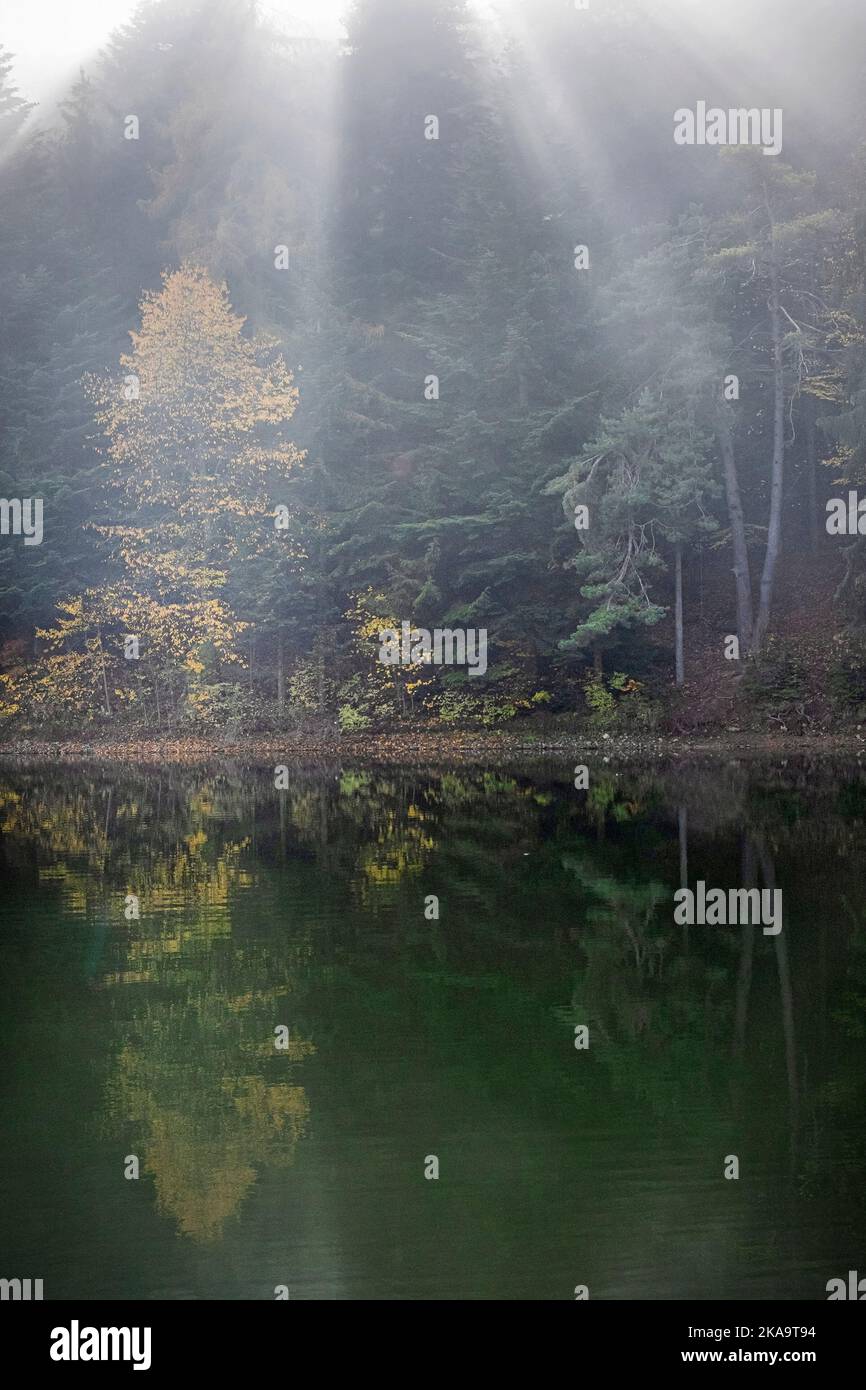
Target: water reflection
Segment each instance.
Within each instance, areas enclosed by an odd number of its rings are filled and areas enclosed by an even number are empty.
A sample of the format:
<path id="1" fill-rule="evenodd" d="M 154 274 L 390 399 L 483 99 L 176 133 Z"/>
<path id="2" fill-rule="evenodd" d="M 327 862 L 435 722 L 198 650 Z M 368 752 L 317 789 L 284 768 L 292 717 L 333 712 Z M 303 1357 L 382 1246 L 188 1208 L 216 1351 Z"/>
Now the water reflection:
<path id="1" fill-rule="evenodd" d="M 308 1296 L 563 1297 L 588 1269 L 598 1297 L 671 1297 L 702 1296 L 817 1297 L 863 1236 L 866 919 L 857 890 L 865 868 L 866 781 L 860 770 L 833 765 L 687 762 L 657 768 L 599 765 L 578 793 L 569 768 L 418 770 L 325 768 L 296 773 L 288 790 L 276 791 L 270 764 L 150 773 L 30 769 L 0 781 L 0 843 L 14 1051 L 62 1008 L 68 1036 L 85 1039 L 93 1054 L 56 1060 L 70 1104 L 87 1117 L 72 1154 L 73 1170 L 138 1154 L 153 1213 L 182 1242 L 210 1251 L 237 1240 L 240 1296 L 251 1296 L 262 1254 L 293 1200 L 303 1193 Z M 713 886 L 783 888 L 786 929 L 774 938 L 753 927 L 678 927 L 673 920 L 673 890 L 701 878 Z M 53 1238 L 21 1213 L 20 1196 L 39 1175 L 20 1168 L 11 1179 L 10 1240 L 22 1252 Z M 635 1215 L 670 1232 L 670 1250 L 649 1260 L 635 1227 Z M 435 1198 L 421 1176 L 423 1155 L 442 1150 L 443 1178 Z M 723 1181 L 726 1154 L 738 1153 L 746 1181 Z M 56 1195 L 60 1245 L 70 1191 Z M 572 1046 L 577 1024 L 591 1032 L 586 1055 Z M 492 1247 L 504 1242 L 517 1266 L 506 1270 Z M 424 917 L 428 894 L 440 897 L 440 920 Z M 34 1105 L 57 1079 L 36 1076 Z M 287 1049 L 274 1047 L 278 1026 L 289 1028 Z M 452 1251 L 440 1250 L 445 1219 Z M 25 1103 L 17 1123 L 33 1124 Z"/>

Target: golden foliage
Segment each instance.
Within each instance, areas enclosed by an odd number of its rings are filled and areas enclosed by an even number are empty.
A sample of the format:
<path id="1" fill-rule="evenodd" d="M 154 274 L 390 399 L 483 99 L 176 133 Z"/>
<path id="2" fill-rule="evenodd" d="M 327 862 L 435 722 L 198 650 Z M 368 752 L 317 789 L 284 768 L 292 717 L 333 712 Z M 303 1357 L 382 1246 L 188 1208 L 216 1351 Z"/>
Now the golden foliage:
<path id="1" fill-rule="evenodd" d="M 163 274 L 163 288 L 142 298 L 140 330 L 132 333 L 132 351 L 121 358 L 124 383 L 89 376 L 86 383 L 105 439 L 105 462 L 126 522 L 97 529 L 110 541 L 123 578 L 105 588 L 74 595 L 59 605 L 55 626 L 37 633 L 44 649 L 34 672 L 19 662 L 0 676 L 0 719 L 26 711 L 36 717 L 111 714 L 116 706 L 150 711 L 155 723 L 162 723 L 159 682 L 163 683 L 161 703 L 175 705 L 181 694 L 193 711 L 201 694 L 197 685 L 208 669 L 241 662 L 237 641 L 245 628 L 220 596 L 233 562 L 278 545 L 268 489 L 284 481 L 304 457 L 281 431 L 294 414 L 298 397 L 292 375 L 271 339 L 243 337 L 244 320 L 232 312 L 225 284 L 217 285 L 203 268 L 188 263 Z M 123 636 L 140 635 L 142 660 L 124 660 Z"/>

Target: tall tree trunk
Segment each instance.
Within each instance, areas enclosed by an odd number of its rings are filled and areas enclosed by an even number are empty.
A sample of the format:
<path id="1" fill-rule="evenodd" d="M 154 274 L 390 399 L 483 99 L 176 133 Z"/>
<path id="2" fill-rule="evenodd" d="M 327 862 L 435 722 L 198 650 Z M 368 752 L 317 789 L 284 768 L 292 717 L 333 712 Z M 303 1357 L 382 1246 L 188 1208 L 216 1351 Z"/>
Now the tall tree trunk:
<path id="1" fill-rule="evenodd" d="M 147 702 L 143 692 L 143 683 L 141 673 L 137 672 L 136 677 L 138 692 L 138 701 L 143 714 L 145 727 L 148 728 L 150 724 L 150 719 L 147 706 Z"/>
<path id="2" fill-rule="evenodd" d="M 102 640 L 101 627 L 98 627 L 98 634 L 100 659 L 104 698 L 105 713 L 108 718 L 112 714 L 110 703 L 105 661 L 103 644 Z"/>
<path id="3" fill-rule="evenodd" d="M 811 554 L 815 555 L 818 549 L 819 529 L 818 525 L 817 454 L 817 436 L 814 400 L 807 398 L 806 410 L 807 414 L 806 438 L 808 479 L 807 477 L 809 520 L 809 541 Z"/>
<path id="4" fill-rule="evenodd" d="M 753 606 L 743 507 L 739 486 L 730 420 L 725 409 L 720 407 L 717 418 L 717 432 L 722 458 L 727 505 L 731 527 L 737 607 L 737 629 L 741 655 L 746 657 L 751 649 L 753 636 Z"/>
<path id="5" fill-rule="evenodd" d="M 682 550 L 681 543 L 677 541 L 675 555 L 675 656 L 676 686 L 682 686 L 684 682 L 683 609 L 683 595 Z"/>
<path id="6" fill-rule="evenodd" d="M 770 507 L 767 542 L 760 588 L 760 600 L 754 635 L 754 648 L 759 651 L 769 626 L 775 574 L 781 549 L 785 442 L 785 425 L 784 421 L 785 399 L 783 329 L 780 294 L 779 271 L 774 229 L 771 229 L 770 268 L 770 298 L 769 302 L 773 353 L 774 412 L 773 454 L 771 472 Z"/>
<path id="7" fill-rule="evenodd" d="M 285 683 L 284 660 L 284 643 L 282 633 L 278 638 L 277 661 L 277 702 L 278 710 L 282 713 L 285 703 Z"/>

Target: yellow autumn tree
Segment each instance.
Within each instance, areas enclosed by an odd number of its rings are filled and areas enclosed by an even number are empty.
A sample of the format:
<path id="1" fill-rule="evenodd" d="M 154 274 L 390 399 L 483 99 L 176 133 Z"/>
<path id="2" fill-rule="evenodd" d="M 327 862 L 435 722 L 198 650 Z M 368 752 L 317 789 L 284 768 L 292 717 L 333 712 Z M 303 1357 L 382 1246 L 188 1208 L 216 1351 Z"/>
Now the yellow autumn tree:
<path id="1" fill-rule="evenodd" d="M 86 378 L 102 434 L 109 512 L 119 519 L 96 529 L 105 537 L 119 577 L 102 589 L 72 596 L 60 606 L 55 626 L 39 633 L 44 648 L 37 669 L 4 676 L 0 685 L 0 715 L 110 715 L 119 707 L 141 710 L 146 721 L 160 725 L 180 707 L 192 712 L 211 707 L 206 683 L 218 683 L 223 666 L 240 663 L 239 638 L 246 626 L 233 611 L 227 593 L 231 573 L 278 544 L 269 496 L 304 457 L 284 431 L 297 406 L 298 392 L 274 339 L 244 336 L 244 319 L 232 311 L 226 284 L 217 284 L 203 267 L 185 263 L 178 270 L 164 272 L 161 291 L 146 293 L 141 302 L 141 328 L 131 333 L 132 350 L 120 359 L 120 378 Z M 129 637 L 138 639 L 130 660 Z"/>
<path id="2" fill-rule="evenodd" d="M 132 334 L 132 351 L 121 358 L 122 383 L 90 379 L 89 387 L 107 443 L 105 452 L 113 483 L 119 493 L 124 522 L 106 530 L 117 542 L 128 575 L 144 580 L 166 595 L 190 594 L 197 597 L 224 587 L 229 562 L 249 549 L 258 552 L 273 530 L 268 492 L 300 463 L 302 455 L 282 431 L 295 412 L 299 391 L 272 338 L 243 336 L 244 319 L 232 312 L 226 284 L 217 285 L 204 268 L 185 263 L 177 271 L 164 273 L 162 291 L 145 294 L 141 303 L 141 330 Z"/>

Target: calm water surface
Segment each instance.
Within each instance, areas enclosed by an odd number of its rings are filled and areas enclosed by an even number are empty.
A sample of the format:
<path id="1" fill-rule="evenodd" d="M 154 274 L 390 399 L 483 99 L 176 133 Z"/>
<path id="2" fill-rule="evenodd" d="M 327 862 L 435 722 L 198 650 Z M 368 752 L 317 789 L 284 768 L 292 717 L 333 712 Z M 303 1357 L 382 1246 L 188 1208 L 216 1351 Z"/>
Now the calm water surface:
<path id="1" fill-rule="evenodd" d="M 292 1299 L 572 1299 L 579 1283 L 595 1298 L 824 1299 L 827 1279 L 866 1269 L 866 775 L 855 765 L 787 761 L 590 766 L 591 790 L 575 791 L 572 765 L 441 770 L 334 768 L 293 772 L 289 790 L 275 791 L 272 765 L 165 771 L 47 767 L 0 775 L 3 1153 L 0 1174 L 2 1277 L 43 1277 L 46 1298 L 269 1299 L 285 1284 Z M 785 930 L 775 939 L 756 927 L 676 927 L 672 895 L 683 880 L 727 888 L 772 880 L 783 892 Z M 727 1155 L 739 1157 L 740 1180 L 724 1179 Z M 589 1026 L 589 1050 L 574 1049 L 578 1024 Z M 129 1154 L 139 1157 L 139 1181 L 123 1176 Z M 429 895 L 440 898 L 439 921 L 424 916 Z M 439 1158 L 439 1180 L 424 1178 L 430 1155 Z M 274 1046 L 278 1027 L 288 1028 L 288 1048 Z"/>

